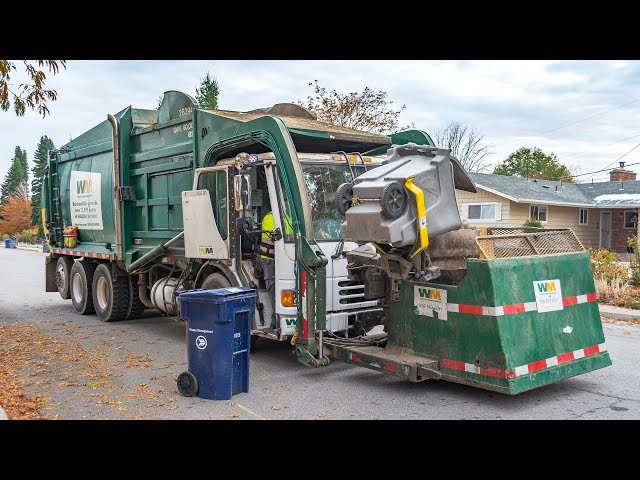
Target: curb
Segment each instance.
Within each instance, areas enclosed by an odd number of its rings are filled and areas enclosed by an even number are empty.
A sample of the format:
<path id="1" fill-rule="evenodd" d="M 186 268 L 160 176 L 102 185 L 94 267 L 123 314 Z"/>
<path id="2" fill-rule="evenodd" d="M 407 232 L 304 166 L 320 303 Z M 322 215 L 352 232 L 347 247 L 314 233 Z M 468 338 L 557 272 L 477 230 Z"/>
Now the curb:
<path id="1" fill-rule="evenodd" d="M 624 309 L 621 307 L 609 307 L 606 305 L 599 305 L 600 314 L 612 318 L 622 320 L 640 320 L 640 311 L 636 310 L 628 309 Z"/>
<path id="2" fill-rule="evenodd" d="M 5 412 L 0 405 L 0 421 L 5 420 L 9 420 L 8 417 Z"/>

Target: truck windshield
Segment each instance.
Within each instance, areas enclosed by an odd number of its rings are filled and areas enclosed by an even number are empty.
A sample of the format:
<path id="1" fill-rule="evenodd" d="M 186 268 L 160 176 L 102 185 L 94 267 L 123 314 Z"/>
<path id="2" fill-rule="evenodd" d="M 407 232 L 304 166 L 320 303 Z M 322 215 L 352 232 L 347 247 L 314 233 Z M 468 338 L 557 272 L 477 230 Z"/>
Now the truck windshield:
<path id="1" fill-rule="evenodd" d="M 315 241 L 337 241 L 341 239 L 341 226 L 345 219 L 338 209 L 336 203 L 336 191 L 342 183 L 353 181 L 350 170 L 347 164 L 333 164 L 303 163 L 302 168 L 308 193 L 312 214 Z M 356 176 L 364 171 L 363 167 L 353 165 Z"/>

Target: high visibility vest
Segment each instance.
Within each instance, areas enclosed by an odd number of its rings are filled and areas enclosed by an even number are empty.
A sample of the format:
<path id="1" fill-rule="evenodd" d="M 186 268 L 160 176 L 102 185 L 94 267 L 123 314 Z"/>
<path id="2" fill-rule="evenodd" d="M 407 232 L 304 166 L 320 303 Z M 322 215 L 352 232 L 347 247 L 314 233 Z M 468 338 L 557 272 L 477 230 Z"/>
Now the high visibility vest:
<path id="1" fill-rule="evenodd" d="M 262 233 L 261 237 L 261 241 L 259 247 L 260 257 L 267 259 L 275 259 L 275 253 L 274 244 L 271 239 L 271 235 L 268 232 L 273 232 L 275 228 L 274 218 L 272 212 L 270 211 L 263 217 L 261 225 L 261 230 L 269 231 Z"/>
<path id="2" fill-rule="evenodd" d="M 271 239 L 270 233 L 264 232 L 261 235 L 261 242 L 259 248 L 261 257 L 271 259 L 275 257 L 274 243 Z M 261 230 L 271 232 L 275 231 L 275 226 L 273 214 L 270 210 L 263 218 L 261 225 Z M 289 216 L 285 214 L 284 219 L 284 230 L 286 235 L 293 235 L 293 229 L 292 222 Z"/>

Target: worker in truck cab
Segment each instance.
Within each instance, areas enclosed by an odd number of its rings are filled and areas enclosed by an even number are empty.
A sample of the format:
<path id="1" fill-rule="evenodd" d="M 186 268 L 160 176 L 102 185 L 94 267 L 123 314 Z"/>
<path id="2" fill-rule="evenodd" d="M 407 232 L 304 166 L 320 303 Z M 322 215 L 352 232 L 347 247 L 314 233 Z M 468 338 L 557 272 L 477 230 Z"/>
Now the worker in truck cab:
<path id="1" fill-rule="evenodd" d="M 260 244 L 258 249 L 265 283 L 265 287 L 269 295 L 272 307 L 272 312 L 270 328 L 275 329 L 277 326 L 275 308 L 275 254 L 274 241 L 275 225 L 272 211 L 270 211 L 262 218 L 261 229 L 262 231 Z M 284 229 L 286 235 L 293 235 L 293 228 L 291 218 L 285 214 L 284 217 Z"/>

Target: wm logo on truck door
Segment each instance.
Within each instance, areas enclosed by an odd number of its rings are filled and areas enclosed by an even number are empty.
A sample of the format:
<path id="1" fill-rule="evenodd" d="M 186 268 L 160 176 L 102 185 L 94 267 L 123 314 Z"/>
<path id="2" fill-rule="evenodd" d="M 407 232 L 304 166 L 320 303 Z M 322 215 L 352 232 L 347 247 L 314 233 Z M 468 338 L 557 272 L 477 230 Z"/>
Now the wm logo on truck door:
<path id="1" fill-rule="evenodd" d="M 199 255 L 213 255 L 214 253 L 214 248 L 210 246 L 200 246 L 199 245 L 198 250 Z"/>

